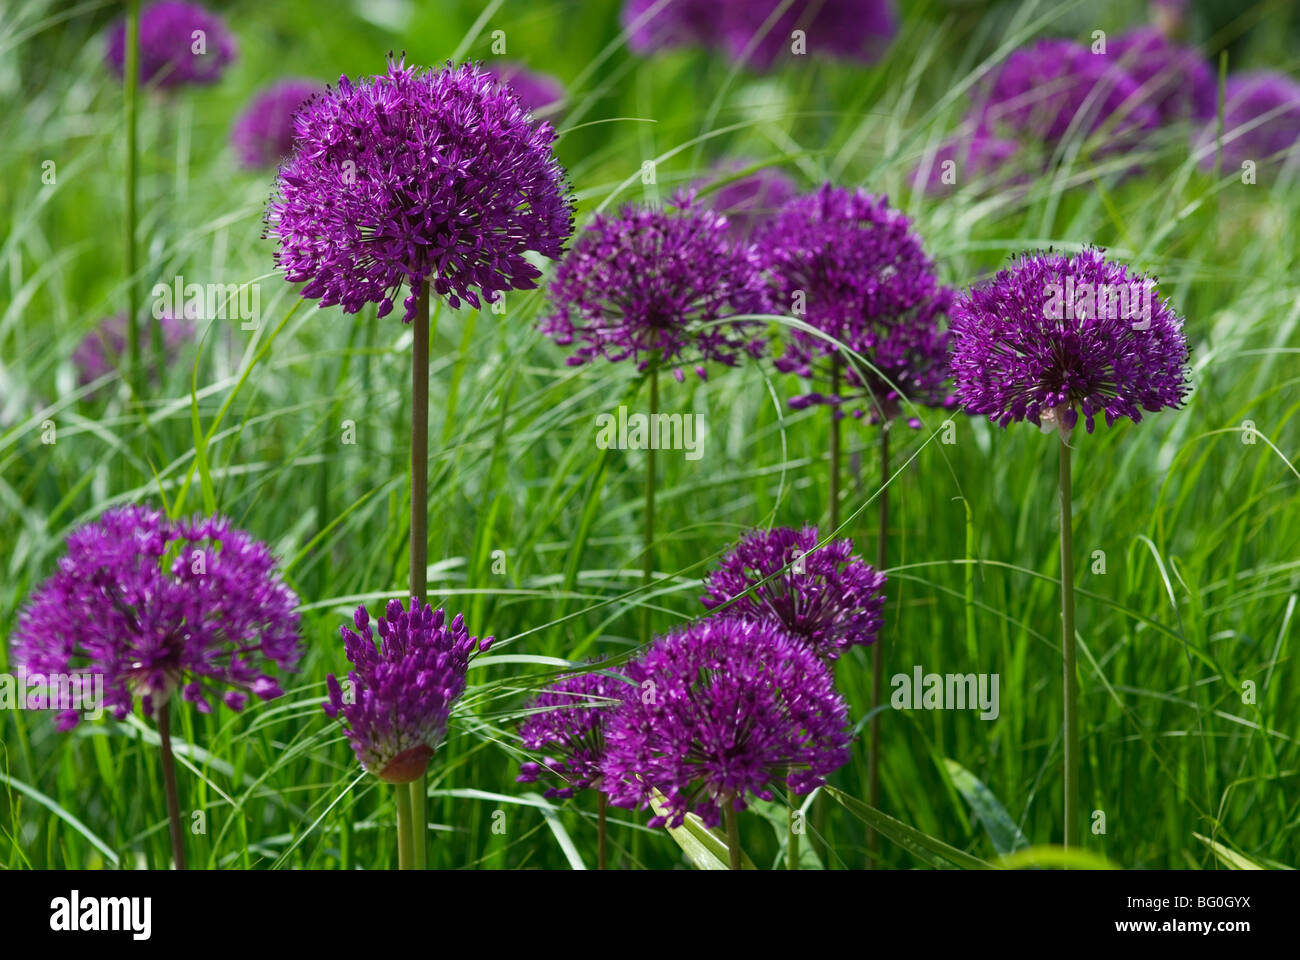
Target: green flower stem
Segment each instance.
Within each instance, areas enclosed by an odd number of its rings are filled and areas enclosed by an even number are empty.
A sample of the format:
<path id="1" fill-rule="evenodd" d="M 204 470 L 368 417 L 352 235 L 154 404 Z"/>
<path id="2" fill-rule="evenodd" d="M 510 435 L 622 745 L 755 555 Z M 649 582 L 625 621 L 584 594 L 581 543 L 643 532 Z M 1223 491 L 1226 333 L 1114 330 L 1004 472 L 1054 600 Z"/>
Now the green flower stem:
<path id="1" fill-rule="evenodd" d="M 1078 772 L 1079 764 L 1073 560 L 1072 531 L 1071 456 L 1066 434 L 1060 436 L 1059 462 L 1062 638 L 1064 699 L 1064 847 L 1077 847 L 1079 843 L 1078 820 Z"/>
<path id="2" fill-rule="evenodd" d="M 882 650 L 883 638 L 879 636 L 872 648 L 872 694 L 871 707 L 873 714 L 870 724 L 870 742 L 868 758 L 868 779 L 869 805 L 876 809 L 880 809 L 880 731 L 881 713 L 879 709 L 883 696 L 883 657 Z M 884 571 L 888 558 L 888 524 L 889 516 L 887 483 L 890 477 L 889 422 L 884 420 L 881 431 L 880 456 L 881 487 L 879 497 L 879 503 L 876 570 Z M 880 836 L 877 831 L 868 830 L 869 865 L 874 862 L 880 851 Z"/>
<path id="3" fill-rule="evenodd" d="M 602 791 L 597 791 L 598 797 L 598 812 L 597 819 L 598 837 L 597 870 L 607 870 L 607 810 L 608 802 L 606 794 Z"/>
<path id="4" fill-rule="evenodd" d="M 738 815 L 729 800 L 723 804 L 724 808 L 729 857 L 729 866 L 731 870 L 741 870 L 743 853 L 741 849 L 738 819 Z"/>
<path id="5" fill-rule="evenodd" d="M 655 503 L 656 457 L 653 445 L 647 444 L 646 455 L 646 473 L 643 554 L 643 589 L 644 595 L 641 610 L 641 637 L 644 644 L 651 641 L 651 609 L 648 602 L 648 593 L 653 580 L 654 565 L 653 560 L 653 546 L 655 538 Z M 658 373 L 659 359 L 656 353 L 650 360 L 646 375 L 649 382 L 649 423 L 654 424 L 659 405 Z"/>
<path id="6" fill-rule="evenodd" d="M 413 326 L 411 450 L 411 494 L 409 595 L 423 603 L 427 593 L 428 489 L 428 409 L 430 334 L 429 303 L 429 287 L 427 282 L 422 285 L 417 298 L 417 313 Z M 412 869 L 423 869 L 426 865 L 427 826 L 426 813 L 427 779 L 423 775 L 406 786 L 398 786 L 399 794 L 406 792 L 408 827 Z M 401 809 L 399 796 L 399 834 Z"/>
<path id="7" fill-rule="evenodd" d="M 186 870 L 184 845 L 184 834 L 180 811 L 178 791 L 171 737 L 170 702 L 166 702 L 157 708 L 157 727 L 160 740 L 161 764 L 167 805 L 174 862 L 176 870 Z"/>
<path id="8" fill-rule="evenodd" d="M 398 856 L 398 870 L 408 870 L 413 868 L 414 853 L 411 793 L 411 784 L 394 784 L 397 820 Z"/>
<path id="9" fill-rule="evenodd" d="M 141 358 L 141 344 L 137 280 L 136 276 L 138 268 L 136 243 L 138 158 L 137 147 L 137 113 L 139 62 L 139 0 L 127 0 L 127 12 L 125 34 L 125 101 L 124 105 L 126 136 L 125 197 L 124 237 L 125 248 L 128 361 L 128 385 L 137 396 L 142 395 L 144 382 Z"/>

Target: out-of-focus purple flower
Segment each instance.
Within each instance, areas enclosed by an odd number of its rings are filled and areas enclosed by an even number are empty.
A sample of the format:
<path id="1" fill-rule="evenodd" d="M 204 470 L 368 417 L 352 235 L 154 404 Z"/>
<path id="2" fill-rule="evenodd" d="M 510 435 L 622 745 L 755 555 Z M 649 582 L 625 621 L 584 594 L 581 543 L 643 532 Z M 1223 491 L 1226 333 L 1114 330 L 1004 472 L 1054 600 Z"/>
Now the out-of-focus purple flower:
<path id="1" fill-rule="evenodd" d="M 141 83 L 154 83 L 163 88 L 215 83 L 237 55 L 236 41 L 220 17 L 200 5 L 172 0 L 165 0 L 142 9 L 139 22 L 139 62 Z M 125 68 L 125 19 L 114 24 L 108 38 L 107 59 L 112 69 L 121 77 Z"/>
<path id="2" fill-rule="evenodd" d="M 1003 186 L 1024 182 L 1024 171 L 1018 168 L 1016 161 L 1022 147 L 1016 140 L 998 137 L 984 132 L 976 131 L 969 135 L 954 137 L 939 145 L 933 156 L 927 158 L 913 170 L 911 181 L 911 187 L 933 194 L 947 194 L 954 186 L 982 182 L 992 186 Z M 951 173 L 950 182 L 945 182 L 946 176 Z"/>
<path id="3" fill-rule="evenodd" d="M 616 362 L 631 358 L 645 371 L 654 353 L 663 367 L 671 367 L 679 380 L 683 379 L 681 364 L 694 364 L 698 375 L 705 377 L 704 360 L 734 365 L 741 354 L 757 357 L 762 354 L 761 323 L 750 321 L 725 322 L 732 316 L 766 312 L 769 304 L 757 254 L 751 246 L 732 241 L 725 216 L 703 206 L 689 194 L 676 197 L 667 207 L 651 208 L 629 205 L 616 216 L 596 215 L 557 269 L 550 290 L 553 312 L 541 323 L 541 330 L 563 346 L 580 343 L 567 363 L 579 366 L 600 357 Z"/>
<path id="4" fill-rule="evenodd" d="M 379 316 L 387 315 L 404 282 L 412 291 L 404 302 L 407 323 L 416 316 L 419 289 L 425 282 L 454 309 L 464 300 L 475 307 L 511 289 L 533 289 L 542 272 L 524 256 L 529 251 L 557 260 L 574 225 L 572 203 L 562 170 L 552 154 L 554 130 L 547 122 L 537 123 L 510 90 L 472 63 L 425 73 L 390 60 L 387 74 L 352 82 L 346 77 L 295 115 L 295 149 L 281 167 L 267 216 L 268 230 L 280 240 L 276 258 L 290 282 L 307 282 L 300 295 L 354 314 L 366 303 L 379 303 Z"/>
<path id="5" fill-rule="evenodd" d="M 758 226 L 774 214 L 798 193 L 794 181 L 778 169 L 762 168 L 746 176 L 731 181 L 721 186 L 707 197 L 707 204 L 727 217 L 732 236 L 741 239 L 750 237 Z M 701 182 L 700 186 L 725 178 L 751 166 L 750 162 L 743 160 L 733 160 L 716 169 L 708 181 Z"/>
<path id="6" fill-rule="evenodd" d="M 730 0 L 722 4 L 724 42 L 732 58 L 760 71 L 768 71 L 780 61 L 800 60 L 804 57 L 826 57 L 870 63 L 879 59 L 897 31 L 897 18 L 892 0 L 795 0 L 770 24 L 770 19 L 782 5 L 781 0 Z M 802 31 L 802 51 L 795 54 L 795 31 Z"/>
<path id="7" fill-rule="evenodd" d="M 832 358 L 839 358 L 844 376 L 839 395 L 812 393 L 791 399 L 792 408 L 824 403 L 838 408 L 865 403 L 873 422 L 901 415 L 903 397 L 921 405 L 942 406 L 948 402 L 943 385 L 947 375 L 947 334 L 939 325 L 952 293 L 938 283 L 934 268 L 908 218 L 890 206 L 886 197 L 827 185 L 813 193 L 797 197 L 761 228 L 755 239 L 762 259 L 774 278 L 778 302 L 789 306 L 804 323 L 835 339 L 873 364 L 877 370 L 862 369 L 833 343 L 803 329 L 793 329 L 777 369 L 819 382 L 830 382 Z M 852 409 L 859 418 L 867 411 L 860 404 Z"/>
<path id="8" fill-rule="evenodd" d="M 646 808 L 656 789 L 663 795 L 666 816 L 654 816 L 649 824 L 680 826 L 689 812 L 697 815 L 711 828 L 719 823 L 724 803 L 743 811 L 751 796 L 771 800 L 775 788 L 787 785 L 797 793 L 808 793 L 848 760 L 847 706 L 835 690 L 829 668 L 805 645 L 769 625 L 733 618 L 711 617 L 657 639 L 646 653 L 626 668 L 634 690 L 608 721 L 603 787 L 613 805 Z"/>
<path id="9" fill-rule="evenodd" d="M 800 530 L 785 527 L 749 532 L 722 558 L 717 569 L 707 575 L 702 603 L 710 611 L 723 607 L 716 615 L 753 620 L 773 625 L 809 646 L 823 660 L 835 660 L 849 647 L 874 643 L 883 621 L 886 576 L 852 554 L 853 544 L 849 538 L 834 540 L 817 550 L 818 534 L 815 526 L 806 526 Z"/>
<path id="10" fill-rule="evenodd" d="M 525 748 L 543 755 L 543 761 L 522 763 L 517 782 L 534 782 L 543 777 L 556 779 L 562 786 L 547 788 L 545 797 L 570 798 L 578 791 L 600 785 L 606 727 L 613 708 L 617 707 L 632 688 L 624 681 L 596 669 L 562 678 L 542 692 L 530 705 L 534 711 L 520 724 L 520 735 Z"/>
<path id="11" fill-rule="evenodd" d="M 390 600 L 376 627 L 381 641 L 377 650 L 366 606 L 358 606 L 353 618 L 357 633 L 345 626 L 340 627 L 348 659 L 355 667 L 346 675 L 349 688 L 346 694 L 333 674 L 327 677 L 328 697 L 323 709 L 331 718 L 343 717 L 347 737 L 364 770 L 389 783 L 409 783 L 422 775 L 445 734 L 451 709 L 465 689 L 469 658 L 475 651 L 486 652 L 494 638 L 471 638 L 460 614 L 447 624 L 444 611 L 412 599 L 409 612 L 398 599 Z"/>
<path id="12" fill-rule="evenodd" d="M 1202 120 L 1215 113 L 1216 83 L 1212 70 L 1197 50 L 1172 43 L 1156 27 L 1142 27 L 1116 37 L 1110 42 L 1106 58 L 1133 79 L 1139 86 L 1136 96 L 1143 103 L 1154 109 L 1163 124 L 1189 119 Z"/>
<path id="13" fill-rule="evenodd" d="M 522 64 L 511 62 L 486 63 L 485 70 L 508 86 L 525 108 L 534 113 L 557 104 L 565 98 L 565 87 L 555 76 L 527 69 Z"/>
<path id="14" fill-rule="evenodd" d="M 312 96 L 323 92 L 323 85 L 306 79 L 288 78 L 279 81 L 259 91 L 236 120 L 231 131 L 231 142 L 239 157 L 241 165 L 248 170 L 274 166 L 291 152 L 294 134 L 293 116 Z"/>
<path id="15" fill-rule="evenodd" d="M 646 54 L 657 49 L 684 46 L 714 47 L 720 44 L 723 36 L 722 24 L 725 6 L 724 0 L 626 0 L 622 9 L 621 20 L 623 28 L 628 32 L 628 45 L 635 53 Z"/>
<path id="16" fill-rule="evenodd" d="M 242 710 L 249 692 L 265 700 L 282 695 L 277 681 L 264 672 L 269 662 L 288 672 L 295 668 L 301 655 L 296 596 L 275 573 L 275 559 L 266 547 L 218 516 L 174 523 L 159 512 L 140 506 L 111 509 L 71 534 L 56 573 L 37 590 L 21 614 L 15 635 L 14 660 L 32 679 L 86 673 L 103 675 L 103 705 L 122 720 L 140 695 L 146 715 L 165 705 L 176 689 L 203 714 L 213 709 L 208 697 L 218 695 L 231 710 Z M 59 713 L 59 728 L 70 729 L 81 718 L 76 708 Z"/>
<path id="17" fill-rule="evenodd" d="M 961 294 L 951 310 L 953 343 L 952 367 L 959 398 L 969 413 L 984 414 L 1001 425 L 1022 420 L 1068 432 L 1083 412 L 1088 432 L 1093 432 L 1095 415 L 1104 413 L 1108 427 L 1121 416 L 1140 422 L 1143 410 L 1154 412 L 1181 404 L 1188 389 L 1183 320 L 1159 294 L 1155 280 L 1105 258 L 1101 250 L 1091 248 L 1074 255 L 1051 252 L 1022 254 L 992 279 Z"/>
<path id="18" fill-rule="evenodd" d="M 79 343 L 71 356 L 78 372 L 78 383 L 84 386 L 117 369 L 128 349 L 125 312 L 103 318 L 96 330 L 89 332 Z M 194 332 L 192 323 L 166 313 L 157 321 L 161 328 L 165 360 L 168 366 L 176 361 L 184 344 L 192 339 Z M 141 350 L 146 362 L 153 359 L 150 344 L 151 330 L 146 322 L 140 329 Z M 151 377 L 158 373 L 151 368 Z"/>
<path id="19" fill-rule="evenodd" d="M 1105 127 L 1107 143 L 1099 152 L 1110 152 L 1128 147 L 1140 133 L 1157 127 L 1160 115 L 1140 94 L 1137 82 L 1105 56 L 1095 54 L 1071 40 L 1044 39 L 1013 52 L 977 94 L 977 122 L 980 129 L 1001 136 L 1028 138 L 1056 147 L 1068 134 L 1087 137 Z"/>
<path id="20" fill-rule="evenodd" d="M 1225 84 L 1222 153 L 1223 170 L 1239 169 L 1246 160 L 1261 165 L 1271 162 L 1281 163 L 1297 155 L 1296 146 L 1300 141 L 1300 84 L 1284 74 L 1268 71 L 1257 71 L 1230 76 Z M 1197 149 L 1206 151 L 1199 161 L 1202 169 L 1213 170 L 1216 160 L 1214 145 L 1217 134 L 1217 120 L 1211 120 L 1200 132 L 1196 141 Z"/>

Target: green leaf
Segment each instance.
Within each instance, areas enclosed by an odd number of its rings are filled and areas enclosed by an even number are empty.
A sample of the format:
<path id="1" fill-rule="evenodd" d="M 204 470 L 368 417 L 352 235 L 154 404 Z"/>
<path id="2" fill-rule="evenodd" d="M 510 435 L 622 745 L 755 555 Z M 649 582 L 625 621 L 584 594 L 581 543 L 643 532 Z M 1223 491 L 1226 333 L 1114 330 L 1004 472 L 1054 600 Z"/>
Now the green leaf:
<path id="1" fill-rule="evenodd" d="M 1104 856 L 1079 848 L 1068 848 L 1052 845 L 1041 845 L 1020 850 L 1001 859 L 998 866 L 1003 869 L 1021 869 L 1033 867 L 1097 870 L 1112 870 L 1120 868 Z"/>
<path id="2" fill-rule="evenodd" d="M 827 786 L 822 789 L 851 813 L 885 837 L 931 866 L 942 869 L 956 868 L 967 869 L 992 869 L 993 865 L 926 834 L 834 788 Z"/>
<path id="3" fill-rule="evenodd" d="M 943 758 L 947 771 L 955 787 L 971 807 L 973 812 L 987 832 L 997 853 L 1007 855 L 1030 845 L 1017 825 L 987 786 L 962 765 L 948 758 Z"/>
<path id="4" fill-rule="evenodd" d="M 694 867 L 701 870 L 729 870 L 730 852 L 726 839 L 718 833 L 707 828 L 698 816 L 688 813 L 682 826 L 666 828 L 672 837 L 684 851 Z M 655 790 L 649 802 L 655 814 L 661 816 L 667 815 L 662 803 L 666 798 Z M 742 852 L 742 870 L 756 870 L 751 860 Z"/>
<path id="5" fill-rule="evenodd" d="M 1260 864 L 1243 854 L 1237 852 L 1217 841 L 1198 833 L 1193 833 L 1194 837 L 1210 848 L 1220 863 L 1229 869 L 1238 870 L 1260 870 L 1265 869 Z"/>
<path id="6" fill-rule="evenodd" d="M 777 837 L 779 849 L 777 864 L 784 866 L 787 855 L 789 835 L 789 819 L 790 807 L 786 804 L 776 801 L 755 800 L 749 804 L 749 809 L 761 816 L 771 824 Z M 800 869 L 809 870 L 821 870 L 825 868 L 813 847 L 809 835 L 805 832 L 799 845 L 799 859 Z M 805 815 L 805 824 L 808 820 L 807 815 L 809 805 L 814 794 L 809 794 L 801 808 Z"/>

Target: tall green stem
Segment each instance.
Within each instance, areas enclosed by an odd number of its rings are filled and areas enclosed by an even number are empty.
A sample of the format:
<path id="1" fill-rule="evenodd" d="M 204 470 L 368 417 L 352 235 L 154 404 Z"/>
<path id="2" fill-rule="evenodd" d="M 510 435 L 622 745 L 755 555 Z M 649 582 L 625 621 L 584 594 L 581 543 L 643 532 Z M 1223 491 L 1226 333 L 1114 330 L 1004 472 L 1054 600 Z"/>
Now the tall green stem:
<path id="1" fill-rule="evenodd" d="M 412 369 L 411 484 L 410 555 L 409 588 L 412 604 L 425 602 L 427 590 L 427 508 L 429 355 L 430 351 L 429 286 L 423 283 L 417 298 L 417 314 L 414 321 Z M 427 777 L 423 775 L 406 786 L 398 786 L 398 793 L 407 793 L 408 819 L 413 819 L 411 841 L 412 869 L 424 869 L 426 865 L 427 825 L 426 813 Z"/>
<path id="2" fill-rule="evenodd" d="M 880 802 L 880 730 L 881 714 L 879 709 L 883 696 L 883 639 L 879 635 L 872 649 L 872 696 L 871 707 L 873 714 L 870 724 L 870 745 L 868 758 L 869 804 L 879 810 Z M 883 572 L 888 562 L 888 543 L 889 501 L 887 485 L 890 477 L 889 422 L 884 420 L 881 431 L 880 458 L 881 485 L 879 503 L 876 569 Z M 869 866 L 880 850 L 880 836 L 877 831 L 868 830 Z"/>
<path id="3" fill-rule="evenodd" d="M 176 870 L 186 870 L 183 826 L 180 813 L 179 799 L 171 737 L 171 727 L 170 718 L 171 706 L 169 701 L 157 708 L 157 725 L 160 741 L 161 763 L 169 820 L 174 861 Z"/>
<path id="4" fill-rule="evenodd" d="M 729 861 L 729 869 L 734 870 L 742 870 L 742 855 L 738 819 L 738 815 L 729 799 L 723 803 L 728 843 Z"/>
<path id="5" fill-rule="evenodd" d="M 830 504 L 829 523 L 832 536 L 839 526 L 839 509 L 841 474 L 841 434 L 840 419 L 838 407 L 831 406 L 830 442 L 828 472 L 828 493 Z M 841 362 L 837 354 L 831 358 L 831 396 L 838 397 L 841 384 Z"/>
<path id="6" fill-rule="evenodd" d="M 126 164 L 125 169 L 125 262 L 127 277 L 126 302 L 127 306 L 128 386 L 138 396 L 142 395 L 144 382 L 142 370 L 138 295 L 136 274 L 138 269 L 136 241 L 137 214 L 136 201 L 138 170 L 137 139 L 137 109 L 139 66 L 139 0 L 127 0 L 127 13 L 125 33 L 125 62 L 124 69 L 125 91 Z"/>
<path id="7" fill-rule="evenodd" d="M 413 868 L 414 854 L 411 791 L 410 784 L 399 783 L 394 785 L 397 819 L 398 857 L 398 870 L 408 870 Z"/>
<path id="8" fill-rule="evenodd" d="M 643 602 L 641 610 L 641 639 L 647 644 L 651 639 L 651 610 L 648 599 L 649 589 L 653 580 L 653 546 L 655 538 L 655 508 L 656 452 L 652 442 L 655 436 L 655 424 L 659 406 L 658 371 L 659 361 L 656 353 L 650 360 L 646 375 L 649 381 L 649 422 L 651 431 L 646 450 L 646 472 L 643 553 Z"/>
<path id="9" fill-rule="evenodd" d="M 597 866 L 598 870 L 607 870 L 607 795 L 602 791 L 598 791 L 598 815 L 597 819 L 598 835 L 598 845 Z"/>
<path id="10" fill-rule="evenodd" d="M 1066 434 L 1060 437 L 1059 464 L 1062 635 L 1064 699 L 1064 846 L 1070 848 L 1078 846 L 1078 767 L 1079 763 L 1073 558 L 1072 531 L 1071 456 Z"/>

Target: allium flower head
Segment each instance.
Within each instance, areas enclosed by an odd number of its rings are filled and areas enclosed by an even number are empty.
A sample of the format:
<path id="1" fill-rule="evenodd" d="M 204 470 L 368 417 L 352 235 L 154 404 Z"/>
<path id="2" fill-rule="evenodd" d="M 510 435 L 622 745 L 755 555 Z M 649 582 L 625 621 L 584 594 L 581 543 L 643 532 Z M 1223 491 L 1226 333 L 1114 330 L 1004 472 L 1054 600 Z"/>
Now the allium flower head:
<path id="1" fill-rule="evenodd" d="M 777 627 L 808 646 L 823 660 L 835 660 L 849 647 L 874 643 L 883 620 L 886 576 L 852 554 L 854 544 L 848 538 L 831 541 L 819 549 L 817 528 L 807 525 L 800 530 L 785 527 L 749 532 L 721 560 L 718 567 L 706 577 L 702 604 L 711 611 L 722 607 L 717 616 L 752 620 Z"/>
<path id="2" fill-rule="evenodd" d="M 1268 162 L 1295 162 L 1300 153 L 1296 148 L 1300 141 L 1300 84 L 1284 74 L 1267 71 L 1257 71 L 1230 76 L 1225 84 L 1222 154 L 1222 170 L 1239 170 L 1244 162 L 1252 161 L 1261 166 Z M 1206 151 L 1199 161 L 1203 169 L 1213 170 L 1216 160 L 1214 145 L 1218 122 L 1211 120 L 1196 139 L 1198 148 Z"/>
<path id="3" fill-rule="evenodd" d="M 684 46 L 698 46 L 711 47 L 719 45 L 723 36 L 722 23 L 726 4 L 721 0 L 626 0 L 622 9 L 621 24 L 628 33 L 628 46 L 636 53 L 645 54 L 657 49 Z"/>
<path id="4" fill-rule="evenodd" d="M 565 98 L 565 90 L 563 85 L 555 76 L 530 70 L 518 63 L 510 62 L 498 62 L 485 65 L 485 69 L 502 83 L 506 84 L 527 110 L 536 113 L 557 104 Z"/>
<path id="5" fill-rule="evenodd" d="M 798 192 L 793 180 L 779 170 L 772 168 L 762 168 L 750 174 L 726 183 L 707 197 L 708 205 L 726 216 L 733 236 L 739 239 L 749 238 L 756 229 L 795 196 Z M 720 180 L 747 168 L 751 164 L 744 160 L 733 160 L 717 169 L 711 179 Z"/>
<path id="6" fill-rule="evenodd" d="M 982 130 L 1002 136 L 1029 138 L 1054 147 L 1068 135 L 1087 136 L 1106 126 L 1108 144 L 1101 149 L 1105 152 L 1120 149 L 1142 131 L 1153 129 L 1160 121 L 1156 109 L 1140 95 L 1140 84 L 1106 56 L 1095 54 L 1070 40 L 1046 39 L 1012 53 L 984 86 L 978 97 L 977 121 Z"/>
<path id="7" fill-rule="evenodd" d="M 475 651 L 486 652 L 494 638 L 471 638 L 459 613 L 448 624 L 443 611 L 412 599 L 409 611 L 396 599 L 388 601 L 385 615 L 376 621 L 380 642 L 377 650 L 368 612 L 363 604 L 354 613 L 355 632 L 344 625 L 340 629 L 348 658 L 355 668 L 346 675 L 350 688 L 346 696 L 334 675 L 327 677 L 328 698 L 323 707 L 328 716 L 345 720 L 345 733 L 364 769 L 382 780 L 395 783 L 411 782 L 421 776 L 445 734 L 451 709 L 465 689 L 469 658 Z"/>
<path id="8" fill-rule="evenodd" d="M 274 166 L 291 152 L 294 134 L 293 116 L 312 96 L 323 92 L 323 85 L 307 79 L 290 78 L 279 81 L 259 91 L 236 120 L 231 131 L 231 142 L 243 167 L 247 169 L 256 169 Z"/>
<path id="9" fill-rule="evenodd" d="M 954 341 L 952 367 L 960 399 L 969 413 L 983 414 L 1002 425 L 1023 420 L 1069 432 L 1082 412 L 1091 433 L 1096 415 L 1104 413 L 1108 427 L 1121 416 L 1140 422 L 1142 412 L 1180 406 L 1188 389 L 1186 364 L 1188 349 L 1182 330 L 1183 320 L 1159 294 L 1155 280 L 1105 258 L 1101 249 L 1086 249 L 1075 255 L 1051 252 L 1022 254 L 992 279 L 960 295 L 951 312 Z"/>
<path id="10" fill-rule="evenodd" d="M 614 362 L 632 358 L 643 371 L 657 350 L 661 365 L 672 368 L 679 381 L 683 376 L 679 365 L 712 360 L 734 366 L 741 354 L 762 355 L 761 323 L 750 321 L 718 322 L 734 316 L 766 312 L 769 305 L 757 255 L 751 246 L 735 242 L 729 235 L 727 219 L 686 194 L 661 209 L 628 205 L 616 216 L 596 215 L 557 269 L 550 290 L 553 310 L 540 327 L 560 345 L 580 344 L 566 362 L 577 366 L 601 357 Z M 697 364 L 696 372 L 704 378 L 705 368 Z"/>
<path id="11" fill-rule="evenodd" d="M 1171 43 L 1160 30 L 1154 27 L 1141 27 L 1110 40 L 1106 57 L 1138 84 L 1137 98 L 1154 109 L 1163 124 L 1190 119 L 1203 120 L 1214 115 L 1217 94 L 1214 73 L 1197 50 Z"/>
<path id="12" fill-rule="evenodd" d="M 219 517 L 173 522 L 157 511 L 135 506 L 108 510 L 99 519 L 72 532 L 56 573 L 37 590 L 19 617 L 13 658 L 32 678 L 79 673 L 103 674 L 104 705 L 120 720 L 132 709 L 135 697 L 140 695 L 146 715 L 165 704 L 176 689 L 203 714 L 212 711 L 209 695 L 218 695 L 231 710 L 242 710 L 249 692 L 265 700 L 282 694 L 277 681 L 264 672 L 270 662 L 287 671 L 295 669 L 301 653 L 298 631 L 297 598 L 274 571 L 275 559 L 266 547 Z M 68 730 L 80 720 L 76 709 L 59 714 L 59 728 Z"/>
<path id="13" fill-rule="evenodd" d="M 86 335 L 74 350 L 72 360 L 78 371 L 78 383 L 84 386 L 117 369 L 128 348 L 126 315 L 122 313 L 104 318 L 97 328 Z M 169 365 L 176 361 L 184 344 L 193 339 L 194 325 L 188 320 L 177 318 L 168 313 L 157 320 L 161 327 L 165 361 Z M 153 359 L 150 344 L 151 331 L 146 324 L 140 331 L 142 355 L 147 362 Z"/>
<path id="14" fill-rule="evenodd" d="M 666 816 L 653 816 L 649 825 L 681 825 L 688 813 L 695 813 L 710 827 L 719 824 L 723 803 L 744 810 L 751 796 L 771 801 L 775 788 L 788 786 L 797 793 L 808 793 L 849 759 L 848 707 L 835 690 L 831 673 L 808 646 L 767 625 L 739 619 L 712 617 L 658 638 L 641 658 L 629 664 L 625 674 L 634 684 L 632 693 L 610 719 L 607 729 L 603 787 L 614 806 L 646 808 L 656 789 L 664 796 Z"/>
<path id="15" fill-rule="evenodd" d="M 976 131 L 968 135 L 955 137 L 940 144 L 932 156 L 927 158 L 914 169 L 911 179 L 911 187 L 932 194 L 944 194 L 955 188 L 978 182 L 991 186 L 1007 186 L 1024 181 L 1023 172 L 1017 163 L 1023 147 L 1016 140 L 998 137 L 981 131 Z M 945 171 L 952 171 L 952 183 L 945 182 Z"/>
<path id="16" fill-rule="evenodd" d="M 379 303 L 379 316 L 387 315 L 404 282 L 412 289 L 404 301 L 407 323 L 417 315 L 417 291 L 427 279 L 433 291 L 455 309 L 464 300 L 479 308 L 481 294 L 490 300 L 510 289 L 533 289 L 542 272 L 524 256 L 528 251 L 558 259 L 572 230 L 572 205 L 562 171 L 552 153 L 553 127 L 537 122 L 507 87 L 473 64 L 426 72 L 390 60 L 388 73 L 351 82 L 346 76 L 296 115 L 294 151 L 281 167 L 267 216 L 268 231 L 279 238 L 276 259 L 290 282 L 306 282 L 301 296 L 354 313 L 367 303 Z"/>
<path id="17" fill-rule="evenodd" d="M 897 19 L 892 0 L 792 0 L 770 26 L 768 20 L 782 5 L 781 0 L 728 0 L 720 5 L 724 11 L 722 25 L 725 45 L 732 58 L 760 71 L 770 70 L 780 61 L 798 61 L 809 55 L 869 63 L 879 59 L 897 31 Z M 803 56 L 792 53 L 792 36 L 796 30 L 803 31 L 806 52 Z"/>
<path id="18" fill-rule="evenodd" d="M 198 4 L 166 0 L 143 8 L 139 21 L 139 62 L 141 83 L 154 83 L 163 88 L 215 83 L 236 57 L 237 49 L 235 40 L 220 17 Z M 123 20 L 116 23 L 108 36 L 107 59 L 112 69 L 121 77 L 125 70 L 126 24 Z"/>
<path id="19" fill-rule="evenodd" d="M 632 688 L 625 682 L 601 671 L 593 670 L 563 677 L 540 694 L 530 705 L 535 710 L 520 725 L 520 734 L 524 747 L 543 755 L 543 762 L 524 762 L 517 782 L 535 782 L 541 777 L 555 778 L 562 786 L 547 788 L 546 797 L 568 798 L 578 791 L 600 785 L 606 727 L 613 708 L 617 707 Z"/>
<path id="20" fill-rule="evenodd" d="M 859 368 L 848 353 L 840 357 L 844 377 L 841 395 L 808 394 L 790 401 L 798 409 L 816 403 L 838 406 L 865 400 L 873 421 L 901 414 L 901 396 L 930 407 L 945 404 L 947 334 L 939 326 L 951 292 L 939 285 L 933 264 L 904 214 L 890 207 L 886 197 L 825 185 L 815 192 L 795 198 L 758 231 L 756 242 L 763 261 L 775 279 L 778 303 L 805 309 L 801 321 L 842 343 L 874 365 L 879 372 Z M 785 352 L 775 363 L 779 370 L 817 381 L 829 380 L 830 359 L 841 352 L 836 345 L 807 330 L 791 329 Z M 859 417 L 865 412 L 860 405 L 852 412 Z"/>

